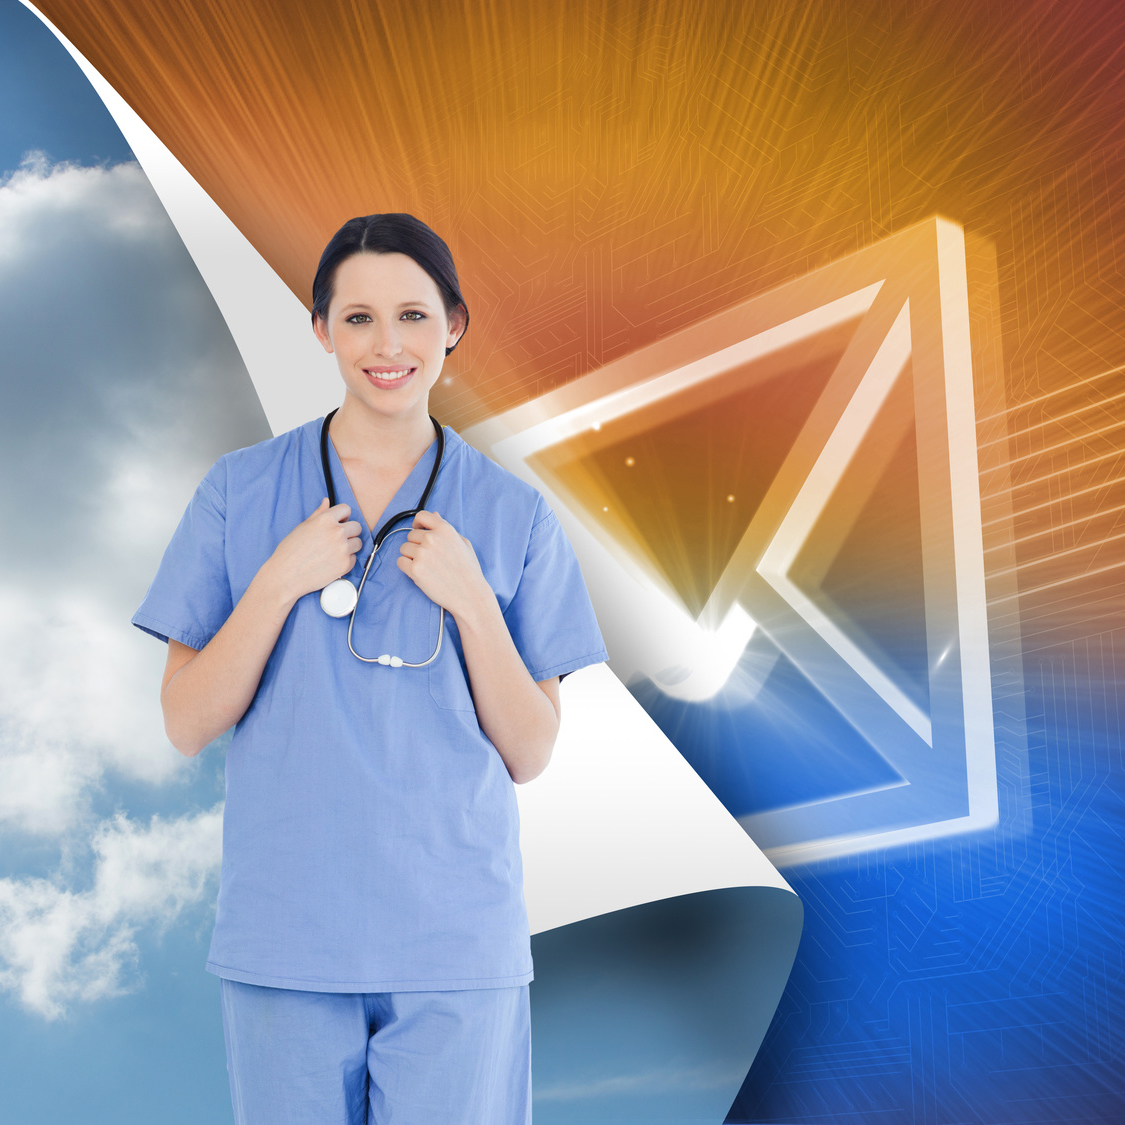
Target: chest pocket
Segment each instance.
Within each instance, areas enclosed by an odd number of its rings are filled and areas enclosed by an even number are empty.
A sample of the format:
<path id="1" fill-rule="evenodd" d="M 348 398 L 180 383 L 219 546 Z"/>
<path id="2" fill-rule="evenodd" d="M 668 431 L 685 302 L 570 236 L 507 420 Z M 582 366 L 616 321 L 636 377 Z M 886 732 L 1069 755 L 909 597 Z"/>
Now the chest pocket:
<path id="1" fill-rule="evenodd" d="M 438 705 L 447 710 L 475 712 L 466 670 L 463 665 L 459 635 L 452 614 L 446 613 L 442 646 L 437 658 L 429 667 L 429 684 L 431 696 Z M 440 620 L 440 608 L 431 601 L 430 653 L 437 639 Z"/>

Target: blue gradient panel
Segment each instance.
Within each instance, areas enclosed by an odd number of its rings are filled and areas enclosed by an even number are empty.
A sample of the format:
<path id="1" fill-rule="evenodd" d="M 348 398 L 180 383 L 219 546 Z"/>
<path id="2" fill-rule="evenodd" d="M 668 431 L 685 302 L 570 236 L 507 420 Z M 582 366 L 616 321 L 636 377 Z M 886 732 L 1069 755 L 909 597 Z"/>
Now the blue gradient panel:
<path id="1" fill-rule="evenodd" d="M 727 1121 L 762 1123 L 859 1121 L 895 1125 L 966 1122 L 1006 1125 L 1125 1121 L 1125 1081 L 1122 1076 L 1125 998 L 1125 881 L 1121 864 L 1125 801 L 1122 767 L 1125 640 L 1119 632 L 1028 657 L 1027 674 L 1028 773 L 1012 770 L 1001 789 L 1012 797 L 1026 789 L 1032 802 L 1028 832 L 1016 801 L 1009 800 L 998 833 L 982 840 L 936 841 L 900 851 L 788 871 L 787 877 L 806 905 L 804 940 L 774 1023 Z M 1001 762 L 1015 760 L 1001 745 Z"/>

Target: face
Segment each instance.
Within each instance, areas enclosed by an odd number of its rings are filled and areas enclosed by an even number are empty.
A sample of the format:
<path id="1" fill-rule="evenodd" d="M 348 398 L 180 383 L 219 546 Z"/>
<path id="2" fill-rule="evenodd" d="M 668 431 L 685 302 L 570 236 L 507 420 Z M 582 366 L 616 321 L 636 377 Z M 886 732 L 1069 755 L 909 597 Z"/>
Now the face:
<path id="1" fill-rule="evenodd" d="M 410 257 L 400 253 L 358 253 L 341 262 L 334 276 L 333 293 L 326 319 L 317 318 L 313 327 L 324 348 L 335 356 L 349 395 L 382 415 L 396 416 L 428 413 L 428 394 L 440 375 L 447 347 L 453 347 L 464 328 L 464 316 L 460 309 L 448 318 L 436 282 Z"/>

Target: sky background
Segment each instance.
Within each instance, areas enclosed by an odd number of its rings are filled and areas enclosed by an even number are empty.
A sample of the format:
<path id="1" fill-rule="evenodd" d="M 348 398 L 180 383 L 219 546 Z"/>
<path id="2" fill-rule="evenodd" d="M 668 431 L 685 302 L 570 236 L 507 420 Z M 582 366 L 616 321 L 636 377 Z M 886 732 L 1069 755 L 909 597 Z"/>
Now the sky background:
<path id="1" fill-rule="evenodd" d="M 269 436 L 265 418 L 225 325 L 168 218 L 101 101 L 50 32 L 15 0 L 0 0 L 0 475 L 0 819 L 0 1096 L 5 1122 L 115 1121 L 221 1122 L 230 1118 L 216 980 L 201 970 L 210 933 L 220 840 L 222 746 L 184 760 L 163 738 L 158 695 L 165 648 L 129 625 L 191 490 L 220 453 Z"/>

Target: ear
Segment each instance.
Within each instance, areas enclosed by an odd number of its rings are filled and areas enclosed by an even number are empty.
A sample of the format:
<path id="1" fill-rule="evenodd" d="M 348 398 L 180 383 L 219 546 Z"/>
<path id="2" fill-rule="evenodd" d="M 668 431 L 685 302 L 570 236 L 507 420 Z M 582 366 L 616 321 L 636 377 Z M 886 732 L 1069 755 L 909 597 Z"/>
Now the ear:
<path id="1" fill-rule="evenodd" d="M 313 321 L 313 331 L 324 348 L 329 354 L 333 354 L 334 349 L 325 323 L 322 317 L 318 314 L 314 314 Z"/>
<path id="2" fill-rule="evenodd" d="M 447 336 L 446 347 L 450 349 L 454 348 L 459 341 L 467 326 L 467 315 L 463 306 L 459 306 L 448 316 L 449 326 L 449 332 Z"/>

